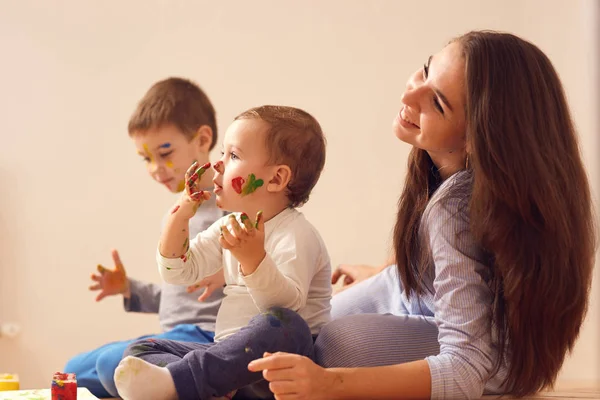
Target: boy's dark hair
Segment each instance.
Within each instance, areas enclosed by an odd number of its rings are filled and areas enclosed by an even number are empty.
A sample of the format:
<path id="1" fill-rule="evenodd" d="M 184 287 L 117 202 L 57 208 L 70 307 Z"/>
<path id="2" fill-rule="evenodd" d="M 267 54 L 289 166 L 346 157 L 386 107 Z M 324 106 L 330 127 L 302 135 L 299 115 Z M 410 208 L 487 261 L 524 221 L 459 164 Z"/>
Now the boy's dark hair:
<path id="1" fill-rule="evenodd" d="M 128 124 L 128 131 L 130 136 L 136 133 L 169 124 L 174 125 L 190 140 L 194 137 L 201 126 L 206 125 L 212 129 L 212 142 L 209 149 L 213 149 L 217 141 L 217 127 L 214 107 L 207 96 L 199 86 L 191 81 L 183 78 L 172 77 L 156 83 L 151 87 L 140 101 Z"/>
<path id="2" fill-rule="evenodd" d="M 299 207 L 308 201 L 310 193 L 316 184 L 324 167 L 326 141 L 319 123 L 313 116 L 303 110 L 291 107 L 267 105 L 250 109 L 238 115 L 234 120 L 253 119 L 260 119 L 270 124 L 265 139 L 270 164 L 284 164 L 289 166 L 291 170 L 291 178 L 287 188 L 287 194 L 290 201 L 290 207 Z"/>

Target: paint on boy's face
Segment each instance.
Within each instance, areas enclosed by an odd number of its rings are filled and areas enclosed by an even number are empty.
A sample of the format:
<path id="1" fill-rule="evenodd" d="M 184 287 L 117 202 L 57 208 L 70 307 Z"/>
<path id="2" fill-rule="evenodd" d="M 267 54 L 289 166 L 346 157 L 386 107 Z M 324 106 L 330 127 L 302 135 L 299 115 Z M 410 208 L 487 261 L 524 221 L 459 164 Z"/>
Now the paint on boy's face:
<path id="1" fill-rule="evenodd" d="M 248 175 L 248 180 L 243 180 L 245 179 L 241 177 L 237 177 L 232 180 L 232 185 L 234 190 L 239 194 L 243 196 L 248 195 L 256 191 L 259 187 L 263 186 L 264 182 L 262 179 L 256 179 L 256 176 L 252 173 Z"/>
<path id="2" fill-rule="evenodd" d="M 172 161 L 170 160 L 168 160 L 165 164 L 168 168 L 173 169 L 174 167 L 174 165 Z"/>
<path id="3" fill-rule="evenodd" d="M 177 192 L 182 192 L 185 188 L 185 182 L 186 181 L 182 180 L 178 183 L 177 190 Z"/>
<path id="4" fill-rule="evenodd" d="M 154 161 L 152 157 L 152 153 L 151 153 L 147 144 L 145 142 L 143 145 L 143 150 L 144 148 L 145 155 L 148 159 L 148 163 L 152 164 Z"/>
<path id="5" fill-rule="evenodd" d="M 164 149 L 162 148 L 166 149 L 169 149 L 171 146 L 171 144 L 167 142 L 168 143 L 165 143 L 159 146 L 159 148 Z"/>
<path id="6" fill-rule="evenodd" d="M 213 165 L 214 169 L 220 174 L 223 174 L 223 165 L 224 165 L 222 161 L 219 161 Z"/>

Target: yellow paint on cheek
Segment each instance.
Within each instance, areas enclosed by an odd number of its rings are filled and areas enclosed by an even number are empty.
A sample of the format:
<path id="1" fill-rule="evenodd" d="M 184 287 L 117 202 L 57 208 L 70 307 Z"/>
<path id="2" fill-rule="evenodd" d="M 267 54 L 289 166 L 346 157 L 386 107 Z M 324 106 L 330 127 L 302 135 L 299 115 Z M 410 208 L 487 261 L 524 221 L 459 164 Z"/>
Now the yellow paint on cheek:
<path id="1" fill-rule="evenodd" d="M 174 165 L 173 162 L 169 160 L 169 162 L 168 160 L 165 164 L 167 167 L 172 169 L 173 167 L 174 169 Z"/>
<path id="2" fill-rule="evenodd" d="M 184 182 L 183 180 L 179 182 L 177 189 L 178 192 L 182 192 L 185 188 L 185 180 Z"/>
<path id="3" fill-rule="evenodd" d="M 144 143 L 143 145 L 144 151 L 145 151 L 150 163 L 153 163 L 154 161 L 152 157 L 152 155 L 150 151 L 149 150 L 148 145 Z"/>

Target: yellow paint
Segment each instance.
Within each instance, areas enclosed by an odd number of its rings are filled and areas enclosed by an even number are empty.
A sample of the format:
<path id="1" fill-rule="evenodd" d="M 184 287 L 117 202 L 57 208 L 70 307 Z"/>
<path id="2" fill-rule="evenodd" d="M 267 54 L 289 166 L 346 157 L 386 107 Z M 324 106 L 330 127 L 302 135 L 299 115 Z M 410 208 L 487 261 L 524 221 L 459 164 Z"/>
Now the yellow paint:
<path id="1" fill-rule="evenodd" d="M 179 182 L 177 189 L 178 192 L 182 192 L 185 188 L 185 180 L 184 182 L 183 180 Z"/>
<path id="2" fill-rule="evenodd" d="M 146 155 L 149 159 L 149 162 L 152 163 L 154 162 L 151 152 L 149 150 L 148 145 L 144 143 L 143 146 L 145 153 L 146 151 Z"/>
<path id="3" fill-rule="evenodd" d="M 171 169 L 175 167 L 174 166 L 173 162 L 169 160 L 169 161 L 166 162 L 166 166 Z"/>
<path id="4" fill-rule="evenodd" d="M 14 374 L 0 374 L 0 391 L 19 390 L 20 388 L 19 383 L 19 379 L 18 375 Z"/>

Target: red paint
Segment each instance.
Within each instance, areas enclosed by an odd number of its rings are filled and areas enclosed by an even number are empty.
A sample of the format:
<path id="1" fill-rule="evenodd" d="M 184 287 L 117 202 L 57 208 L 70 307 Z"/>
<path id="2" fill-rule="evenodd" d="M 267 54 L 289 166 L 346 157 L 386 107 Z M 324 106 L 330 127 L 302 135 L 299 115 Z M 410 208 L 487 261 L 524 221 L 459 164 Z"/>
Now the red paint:
<path id="1" fill-rule="evenodd" d="M 173 214 L 179 210 L 180 206 L 178 205 L 172 210 L 171 214 Z"/>
<path id="2" fill-rule="evenodd" d="M 213 167 L 216 171 L 222 174 L 223 163 L 222 161 L 218 161 Z"/>
<path id="3" fill-rule="evenodd" d="M 244 178 L 240 177 L 238 177 L 233 179 L 232 180 L 232 185 L 234 190 L 239 194 L 243 193 L 242 192 L 242 187 L 245 182 Z"/>
<path id="4" fill-rule="evenodd" d="M 208 162 L 201 167 L 201 168 L 207 170 L 209 167 L 210 169 L 211 164 L 212 163 Z"/>
<path id="5" fill-rule="evenodd" d="M 73 373 L 64 373 L 56 372 L 53 377 L 52 381 L 51 390 L 51 400 L 77 400 L 77 386 L 76 375 Z"/>
<path id="6" fill-rule="evenodd" d="M 180 257 L 183 261 L 184 263 L 187 262 L 187 258 L 185 254 Z"/>

